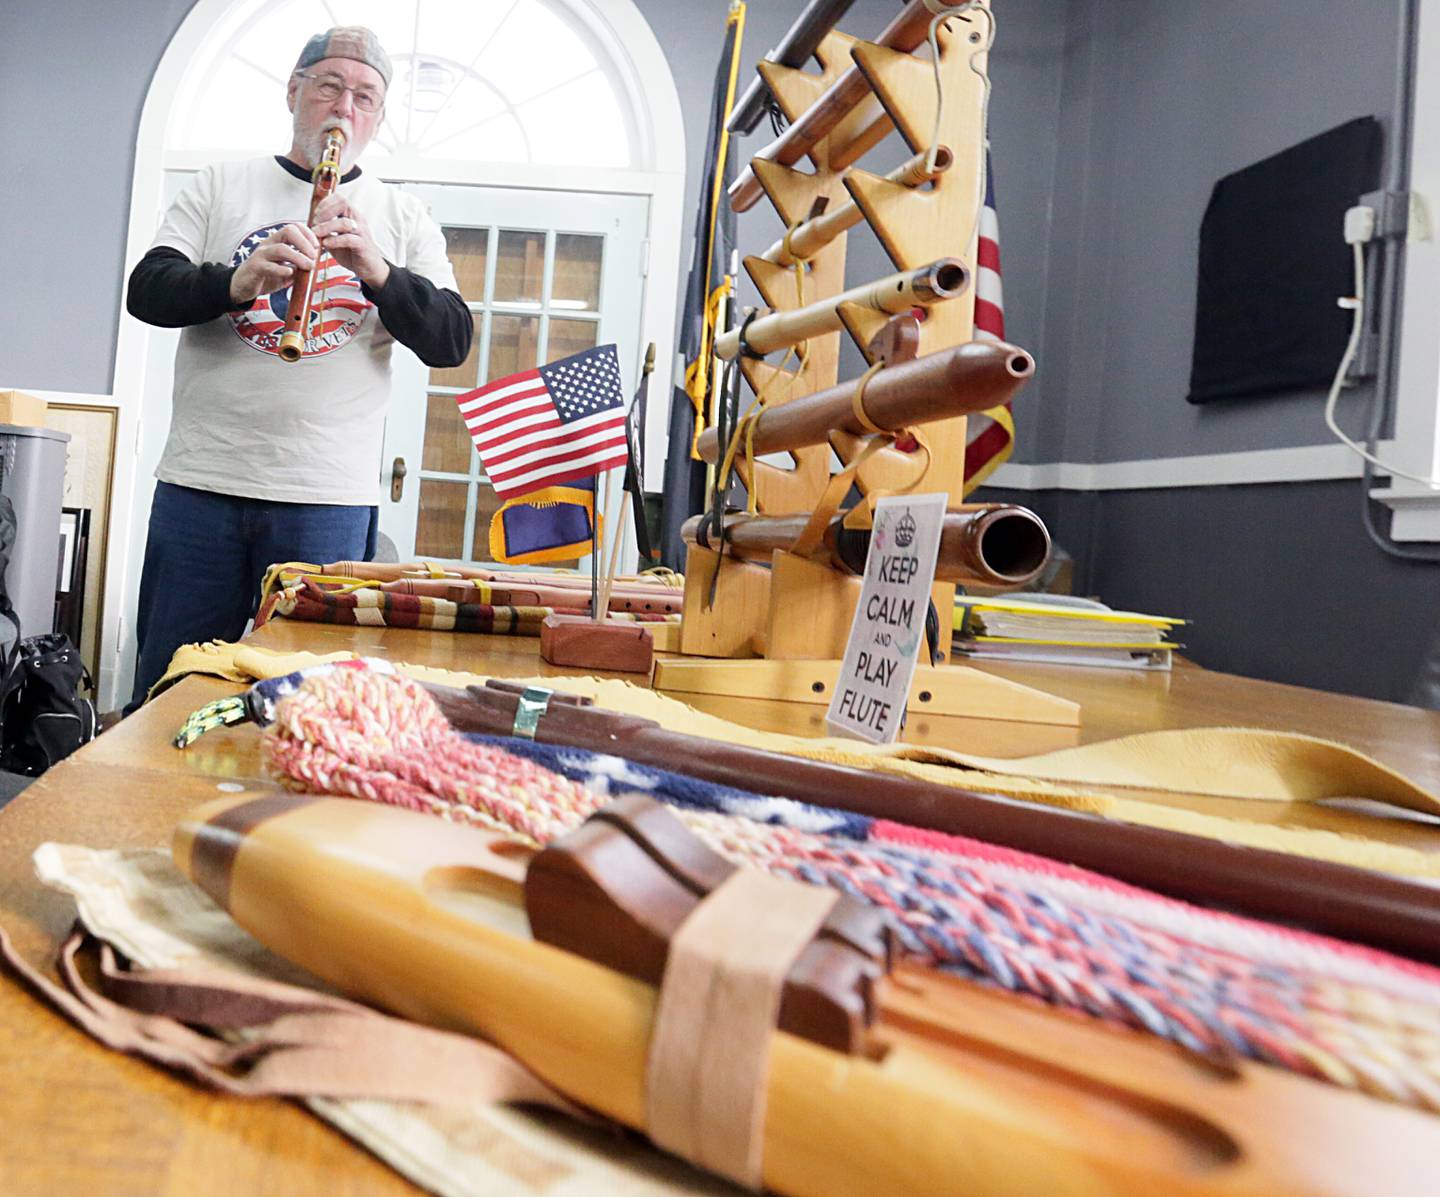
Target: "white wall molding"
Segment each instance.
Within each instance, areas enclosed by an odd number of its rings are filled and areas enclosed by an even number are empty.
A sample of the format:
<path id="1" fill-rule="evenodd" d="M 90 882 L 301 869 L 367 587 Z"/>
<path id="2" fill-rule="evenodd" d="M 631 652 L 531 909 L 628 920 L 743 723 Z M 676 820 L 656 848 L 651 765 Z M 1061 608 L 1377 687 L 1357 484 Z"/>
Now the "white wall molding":
<path id="1" fill-rule="evenodd" d="M 988 485 L 1030 491 L 1056 489 L 1082 492 L 1133 489 L 1166 489 L 1203 486 L 1278 483 L 1362 477 L 1362 461 L 1344 446 L 1327 444 L 1268 450 L 1097 463 L 1007 463 L 994 472 Z M 1379 455 L 1383 457 L 1395 448 L 1390 442 L 1381 442 Z"/>
<path id="2" fill-rule="evenodd" d="M 1436 312 L 1440 310 L 1440 248 L 1435 222 L 1440 213 L 1440 0 L 1419 0 L 1415 79 L 1410 140 L 1412 219 L 1405 254 L 1397 360 L 1395 367 L 1394 448 L 1377 456 L 1421 477 L 1440 477 L 1440 340 L 1435 337 Z M 1440 541 L 1440 492 L 1397 478 L 1388 489 L 1376 489 L 1372 495 L 1392 508 L 1391 537 L 1398 541 Z"/>
<path id="3" fill-rule="evenodd" d="M 1370 492 L 1373 498 L 1389 507 L 1392 512 L 1390 534 L 1392 539 L 1399 542 L 1440 542 L 1440 491 L 1404 480 L 1394 480 L 1389 488 L 1375 488 Z"/>

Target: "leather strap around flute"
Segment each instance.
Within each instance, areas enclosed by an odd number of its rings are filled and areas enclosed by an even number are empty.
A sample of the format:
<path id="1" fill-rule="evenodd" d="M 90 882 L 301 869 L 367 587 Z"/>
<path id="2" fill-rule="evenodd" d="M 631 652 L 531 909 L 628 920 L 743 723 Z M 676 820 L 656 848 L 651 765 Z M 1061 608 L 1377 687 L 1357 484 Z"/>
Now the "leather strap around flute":
<path id="1" fill-rule="evenodd" d="M 879 361 L 870 367 L 857 383 L 852 398 L 852 406 L 856 419 L 875 433 L 860 453 L 840 472 L 832 476 L 805 527 L 789 551 L 801 557 L 811 556 L 818 547 L 832 519 L 851 487 L 861 467 L 881 449 L 891 444 L 902 435 L 911 436 L 925 453 L 926 463 L 906 489 L 913 487 L 929 471 L 930 451 L 928 443 L 916 429 L 887 431 L 873 423 L 865 413 L 863 401 L 866 388 L 870 380 L 884 365 Z M 868 527 L 874 500 L 882 496 L 880 492 L 867 492 L 864 501 L 846 515 L 846 527 Z"/>
<path id="2" fill-rule="evenodd" d="M 755 1190 L 762 1188 L 762 1150 L 770 1045 L 776 1027 L 786 978 L 801 952 L 813 939 L 839 897 L 838 893 L 787 882 L 741 868 L 701 902 L 671 939 L 647 1060 L 646 1113 L 648 1133 L 658 1145 Z"/>

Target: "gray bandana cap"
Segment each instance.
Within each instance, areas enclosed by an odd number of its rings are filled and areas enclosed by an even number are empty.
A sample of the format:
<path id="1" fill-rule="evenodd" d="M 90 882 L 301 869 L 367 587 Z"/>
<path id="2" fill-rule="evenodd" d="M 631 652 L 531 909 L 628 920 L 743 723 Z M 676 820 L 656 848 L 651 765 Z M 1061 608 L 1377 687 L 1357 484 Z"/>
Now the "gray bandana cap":
<path id="1" fill-rule="evenodd" d="M 380 73 L 387 87 L 391 81 L 392 71 L 390 59 L 372 31 L 364 27 L 335 27 L 310 39 L 301 53 L 294 69 L 301 70 L 327 58 L 349 58 L 367 64 Z"/>

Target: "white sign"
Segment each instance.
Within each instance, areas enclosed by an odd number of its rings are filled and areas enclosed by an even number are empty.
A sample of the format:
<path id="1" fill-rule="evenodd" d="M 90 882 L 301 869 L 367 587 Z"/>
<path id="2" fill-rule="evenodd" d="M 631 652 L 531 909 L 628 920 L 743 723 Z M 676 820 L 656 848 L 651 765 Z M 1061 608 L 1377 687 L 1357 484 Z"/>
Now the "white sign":
<path id="1" fill-rule="evenodd" d="M 855 612 L 847 647 L 826 719 L 832 730 L 876 743 L 893 742 L 898 735 L 925 627 L 947 499 L 945 494 L 885 497 L 877 500 L 861 596 Z"/>

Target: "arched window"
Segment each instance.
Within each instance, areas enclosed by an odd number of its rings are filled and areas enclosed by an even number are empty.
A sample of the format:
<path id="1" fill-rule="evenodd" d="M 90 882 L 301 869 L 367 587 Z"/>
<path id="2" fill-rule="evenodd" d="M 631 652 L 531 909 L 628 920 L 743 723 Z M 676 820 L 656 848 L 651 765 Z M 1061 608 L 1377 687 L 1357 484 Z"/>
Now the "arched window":
<path id="1" fill-rule="evenodd" d="M 305 37 L 334 25 L 364 24 L 375 31 L 395 65 L 383 123 L 366 157 L 374 169 L 387 176 L 414 174 L 419 163 L 438 159 L 625 169 L 640 166 L 632 108 L 611 57 L 569 7 L 551 0 L 350 0 L 342 6 L 327 0 L 245 0 L 226 13 L 208 69 L 191 70 L 174 110 L 166 147 L 174 151 L 258 153 L 288 144 L 289 116 L 283 103 L 284 87 Z"/>

